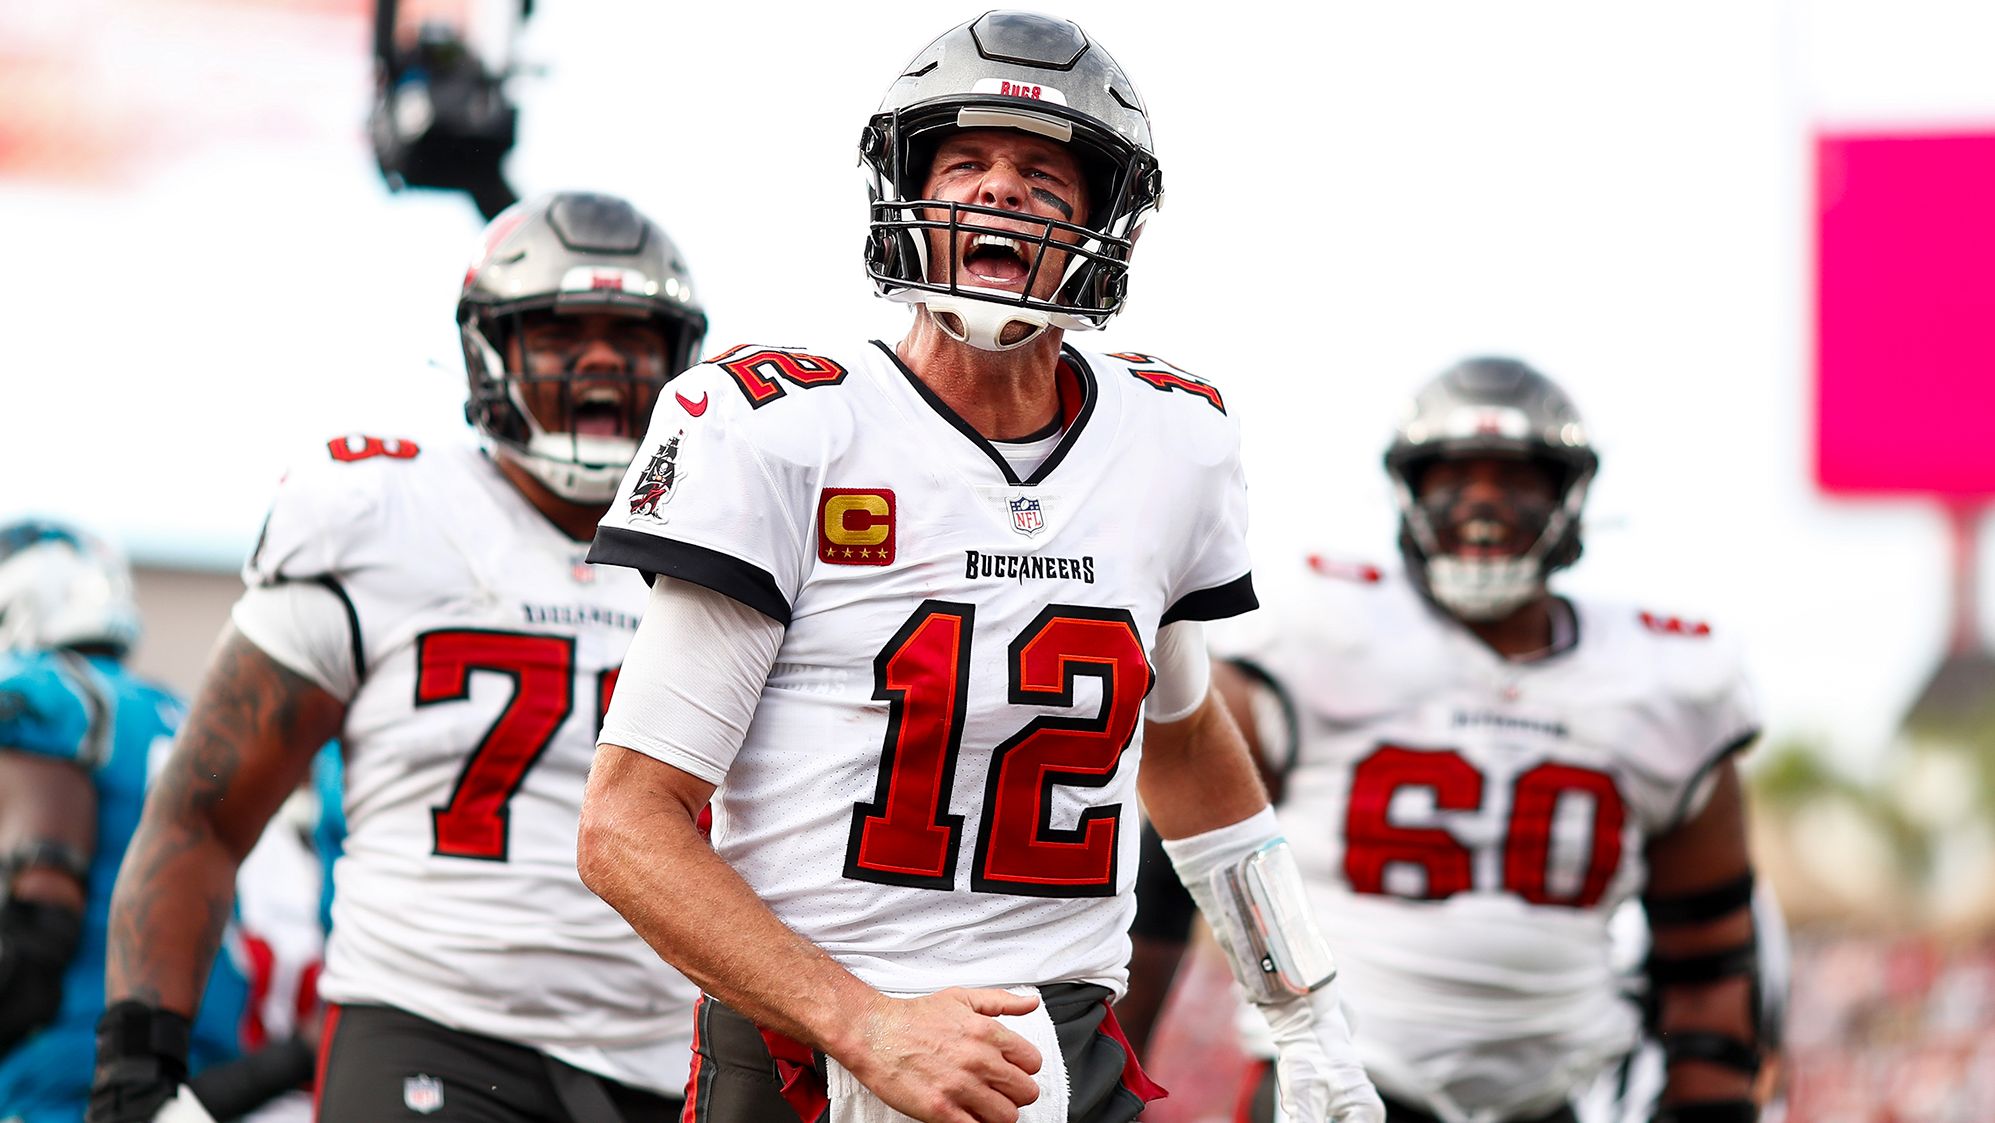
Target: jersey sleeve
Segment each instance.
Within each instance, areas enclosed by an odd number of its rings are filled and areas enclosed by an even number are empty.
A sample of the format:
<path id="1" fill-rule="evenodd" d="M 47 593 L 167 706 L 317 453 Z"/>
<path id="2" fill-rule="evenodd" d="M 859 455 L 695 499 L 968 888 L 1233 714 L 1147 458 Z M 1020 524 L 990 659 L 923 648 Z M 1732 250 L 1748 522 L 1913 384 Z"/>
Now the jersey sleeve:
<path id="1" fill-rule="evenodd" d="M 287 581 L 308 581 L 338 574 L 342 566 L 344 547 L 372 521 L 380 505 L 376 477 L 384 466 L 372 461 L 396 459 L 381 457 L 358 461 L 340 461 L 330 450 L 346 445 L 341 437 L 300 459 L 281 480 L 256 545 L 244 567 L 243 580 L 249 586 L 275 585 Z"/>
<path id="2" fill-rule="evenodd" d="M 334 577 L 309 582 L 287 581 L 272 585 L 250 585 L 232 608 L 231 621 L 235 629 L 282 666 L 306 678 L 337 699 L 349 701 L 358 688 L 361 675 L 360 657 L 354 642 L 355 630 L 349 612 L 350 601 L 338 594 Z"/>
<path id="3" fill-rule="evenodd" d="M 1720 765 L 1752 744 L 1760 732 L 1760 718 L 1755 696 L 1745 673 L 1742 653 L 1727 633 L 1715 633 L 1703 628 L 1686 635 L 1667 631 L 1651 637 L 1653 666 L 1660 677 L 1653 733 L 1660 739 L 1636 764 L 1643 777 L 1634 800 L 1651 834 L 1662 834 L 1698 815 L 1709 802 Z"/>
<path id="4" fill-rule="evenodd" d="M 74 761 L 87 768 L 98 767 L 109 756 L 111 724 L 104 692 L 89 679 L 88 669 L 67 663 L 64 656 L 50 652 L 0 654 L 0 750 L 10 750 Z"/>
<path id="5" fill-rule="evenodd" d="M 1205 494 L 1194 527 L 1192 549 L 1172 585 L 1162 622 L 1166 624 L 1179 620 L 1217 621 L 1250 612 L 1258 606 L 1246 543 L 1247 493 L 1244 471 L 1240 460 L 1238 429 L 1228 419 L 1212 439 L 1220 449 L 1212 466 L 1194 465 L 1193 477 Z"/>
<path id="6" fill-rule="evenodd" d="M 1734 665 L 1724 684 L 1708 695 L 1686 701 L 1684 719 L 1686 746 L 1694 751 L 1694 767 L 1665 823 L 1669 826 L 1680 824 L 1698 815 L 1709 802 L 1720 764 L 1747 749 L 1759 736 L 1761 725 L 1755 697 L 1742 671 Z"/>
<path id="7" fill-rule="evenodd" d="M 298 460 L 280 482 L 256 545 L 241 572 L 247 590 L 230 614 L 237 630 L 275 660 L 345 700 L 363 676 L 365 663 L 358 616 L 346 587 L 356 546 L 382 527 L 387 473 L 405 473 L 419 450 L 410 442 L 341 437 L 316 447 Z"/>
<path id="8" fill-rule="evenodd" d="M 792 395 L 756 406 L 720 368 L 703 364 L 672 380 L 655 409 L 646 437 L 598 529 L 588 560 L 636 569 L 650 577 L 660 574 L 715 590 L 786 626 L 813 557 L 815 540 L 809 536 L 812 487 L 825 438 L 818 395 Z"/>

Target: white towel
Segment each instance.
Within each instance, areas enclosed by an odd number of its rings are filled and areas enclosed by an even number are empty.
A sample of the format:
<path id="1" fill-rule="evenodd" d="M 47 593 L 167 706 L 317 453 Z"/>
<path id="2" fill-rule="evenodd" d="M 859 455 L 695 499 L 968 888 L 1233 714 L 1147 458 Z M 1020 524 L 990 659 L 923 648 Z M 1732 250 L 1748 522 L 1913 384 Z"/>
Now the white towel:
<path id="1" fill-rule="evenodd" d="M 186 1085 L 181 1085 L 175 1098 L 162 1106 L 154 1117 L 154 1123 L 216 1123 L 212 1115 Z"/>
<path id="2" fill-rule="evenodd" d="M 1031 1013 L 998 1017 L 999 1022 L 1037 1047 L 1043 1063 L 1036 1077 L 1040 1098 L 1020 1110 L 1019 1123 L 1067 1123 L 1069 1094 L 1068 1077 L 1052 1019 L 1042 1001 Z M 886 1104 L 834 1059 L 827 1057 L 827 1091 L 831 1103 L 829 1123 L 915 1123 L 911 1118 Z M 1029 987 L 1007 988 L 1011 993 L 1038 998 L 1038 989 Z"/>

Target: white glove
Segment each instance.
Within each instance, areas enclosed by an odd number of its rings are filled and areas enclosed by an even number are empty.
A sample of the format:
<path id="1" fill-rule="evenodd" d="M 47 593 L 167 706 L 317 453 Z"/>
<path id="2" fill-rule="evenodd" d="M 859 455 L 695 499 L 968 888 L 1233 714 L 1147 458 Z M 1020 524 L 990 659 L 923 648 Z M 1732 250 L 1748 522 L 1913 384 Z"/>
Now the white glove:
<path id="1" fill-rule="evenodd" d="M 1268 1022 L 1277 1047 L 1276 1073 L 1279 1099 L 1284 1117 L 1292 1123 L 1385 1123 L 1385 1107 L 1362 1067 L 1333 982 L 1309 994 L 1281 1003 L 1256 1006 Z"/>
<path id="2" fill-rule="evenodd" d="M 153 1118 L 153 1123 L 217 1123 L 213 1117 L 196 1097 L 189 1087 L 183 1084 L 179 1088 L 176 1097 L 162 1106 Z"/>

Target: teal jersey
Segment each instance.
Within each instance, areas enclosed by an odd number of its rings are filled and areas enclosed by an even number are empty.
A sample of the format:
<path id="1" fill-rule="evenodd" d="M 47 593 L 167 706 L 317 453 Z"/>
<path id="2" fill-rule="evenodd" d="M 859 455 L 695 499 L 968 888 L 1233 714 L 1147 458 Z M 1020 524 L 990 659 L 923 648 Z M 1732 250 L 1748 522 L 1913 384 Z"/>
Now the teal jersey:
<path id="1" fill-rule="evenodd" d="M 347 827 L 343 809 L 344 763 L 340 744 L 335 741 L 325 746 L 314 760 L 312 780 L 318 803 L 318 816 L 312 836 L 313 847 L 321 866 L 320 924 L 323 931 L 330 932 L 333 888 L 333 868 L 342 852 Z"/>
<path id="2" fill-rule="evenodd" d="M 97 815 L 95 851 L 88 876 L 88 898 L 80 950 L 65 972 L 62 1004 L 56 1022 L 25 1041 L 0 1061 L 0 1123 L 75 1123 L 83 1118 L 94 1061 L 94 1025 L 105 1005 L 108 910 L 118 868 L 138 824 L 152 760 L 163 760 L 185 711 L 180 701 L 163 689 L 139 679 L 114 660 L 65 652 L 0 652 L 0 751 L 18 751 L 73 761 L 89 773 L 96 789 Z M 246 985 L 226 954 L 219 954 L 194 1029 L 189 1065 L 193 1071 L 238 1056 Z"/>

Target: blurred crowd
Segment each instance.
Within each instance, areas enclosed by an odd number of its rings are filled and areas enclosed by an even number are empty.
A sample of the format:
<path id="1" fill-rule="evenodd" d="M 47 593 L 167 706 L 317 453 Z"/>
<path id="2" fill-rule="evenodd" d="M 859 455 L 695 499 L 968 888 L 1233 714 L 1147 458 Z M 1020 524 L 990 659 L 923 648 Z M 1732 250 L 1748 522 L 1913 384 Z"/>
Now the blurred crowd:
<path id="1" fill-rule="evenodd" d="M 1794 973 L 1788 1033 L 1787 1123 L 1982 1123 L 1995 1118 L 1995 939 L 1954 945 L 1924 934 L 1889 937 L 1796 932 Z"/>

